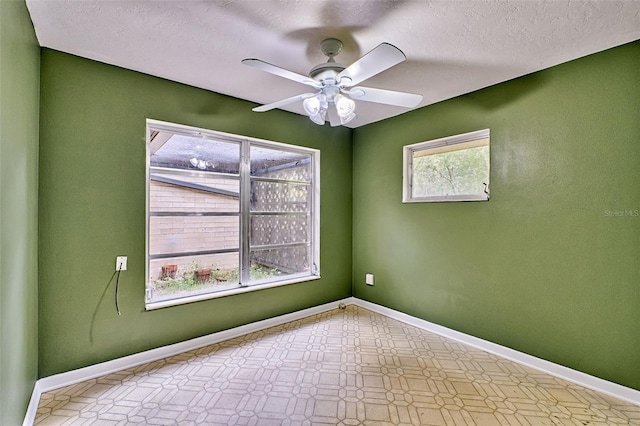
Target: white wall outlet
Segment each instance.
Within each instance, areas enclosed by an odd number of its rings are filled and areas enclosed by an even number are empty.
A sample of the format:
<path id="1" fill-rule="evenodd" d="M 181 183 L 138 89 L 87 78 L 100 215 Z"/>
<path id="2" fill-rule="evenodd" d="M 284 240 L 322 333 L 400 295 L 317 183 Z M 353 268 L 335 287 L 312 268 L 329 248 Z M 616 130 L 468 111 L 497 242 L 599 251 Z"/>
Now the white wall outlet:
<path id="1" fill-rule="evenodd" d="M 123 271 L 127 270 L 127 256 L 117 256 L 116 261 L 116 271 Z"/>
<path id="2" fill-rule="evenodd" d="M 374 275 L 369 273 L 367 273 L 365 277 L 365 282 L 367 285 L 374 286 Z"/>

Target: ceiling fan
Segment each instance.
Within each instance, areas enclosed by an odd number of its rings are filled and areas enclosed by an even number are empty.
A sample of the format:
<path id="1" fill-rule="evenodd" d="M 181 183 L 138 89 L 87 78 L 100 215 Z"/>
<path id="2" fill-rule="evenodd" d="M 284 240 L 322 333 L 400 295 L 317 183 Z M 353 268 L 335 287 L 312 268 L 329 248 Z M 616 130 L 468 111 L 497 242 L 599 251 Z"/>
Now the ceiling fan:
<path id="1" fill-rule="evenodd" d="M 406 57 L 400 49 L 388 43 L 382 43 L 348 67 L 336 62 L 335 57 L 342 51 L 343 43 L 339 40 L 332 37 L 321 42 L 321 51 L 329 58 L 327 62 L 313 67 L 307 76 L 296 73 L 257 59 L 243 59 L 243 64 L 316 88 L 316 93 L 305 93 L 254 108 L 254 112 L 264 112 L 302 100 L 304 109 L 312 121 L 323 126 L 328 115 L 331 126 L 344 125 L 355 118 L 355 100 L 385 104 L 410 108 L 417 106 L 422 100 L 422 95 L 360 86 L 358 84 L 404 61 Z"/>

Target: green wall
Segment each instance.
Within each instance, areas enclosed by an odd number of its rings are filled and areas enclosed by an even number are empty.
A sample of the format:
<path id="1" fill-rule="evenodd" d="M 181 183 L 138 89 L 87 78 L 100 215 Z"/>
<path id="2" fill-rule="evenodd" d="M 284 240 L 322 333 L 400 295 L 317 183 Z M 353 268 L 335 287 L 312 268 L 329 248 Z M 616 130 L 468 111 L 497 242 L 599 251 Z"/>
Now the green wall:
<path id="1" fill-rule="evenodd" d="M 351 296 L 351 202 L 351 131 L 318 126 L 304 117 L 280 111 L 258 114 L 251 111 L 253 104 L 210 92 L 43 48 L 41 63 L 40 200 L 39 209 L 40 238 L 39 373 L 41 377 L 89 365 Z M 307 282 L 146 312 L 144 308 L 145 218 L 145 118 L 150 118 L 321 149 L 321 280 Z M 120 317 L 116 314 L 113 300 L 115 259 L 117 255 L 128 255 L 128 269 L 120 278 Z"/>
<path id="2" fill-rule="evenodd" d="M 21 360 L 30 372 L 19 377 L 24 387 L 31 387 L 37 345 L 40 378 L 353 295 L 640 390 L 640 268 L 636 259 L 640 249 L 640 198 L 637 160 L 640 156 L 640 80 L 640 42 L 636 42 L 352 131 L 316 126 L 304 117 L 277 111 L 255 115 L 247 102 L 46 49 L 41 56 L 39 227 L 39 339 L 34 339 L 32 328 L 17 336 L 28 342 L 31 360 Z M 146 312 L 144 308 L 145 173 L 144 169 L 146 117 L 321 149 L 321 247 L 322 280 Z M 401 204 L 402 145 L 490 127 L 492 144 L 492 198 L 490 202 Z M 129 255 L 129 270 L 121 275 L 121 316 L 116 315 L 113 302 L 115 255 Z M 5 297 L 5 237 L 2 233 L 2 320 L 7 319 Z M 2 224 L 5 231 L 5 156 L 2 160 Z M 366 272 L 377 274 L 374 288 L 363 285 Z M 5 49 L 3 43 L 3 105 L 5 97 Z M 24 299 L 33 312 L 36 294 Z M 34 209 L 22 208 L 27 223 Z M 26 192 L 35 207 L 35 190 Z M 35 182 L 33 170 L 24 183 Z M 1 350 L 3 373 L 8 366 Z M 36 318 L 32 311 L 25 325 Z"/>
<path id="3" fill-rule="evenodd" d="M 37 211 L 39 76 L 40 51 L 25 3 L 21 1 L 0 1 L 0 425 L 16 425 L 22 423 L 37 374 L 38 337 L 37 328 Z"/>
<path id="4" fill-rule="evenodd" d="M 640 226 L 640 177 L 638 165 L 640 154 L 640 42 L 636 42 L 357 129 L 354 135 L 353 295 L 560 364 L 640 390 Z M 402 145 L 486 128 L 491 130 L 491 198 L 490 202 L 402 204 Z M 375 287 L 367 287 L 363 280 L 367 271 L 376 275 Z"/>

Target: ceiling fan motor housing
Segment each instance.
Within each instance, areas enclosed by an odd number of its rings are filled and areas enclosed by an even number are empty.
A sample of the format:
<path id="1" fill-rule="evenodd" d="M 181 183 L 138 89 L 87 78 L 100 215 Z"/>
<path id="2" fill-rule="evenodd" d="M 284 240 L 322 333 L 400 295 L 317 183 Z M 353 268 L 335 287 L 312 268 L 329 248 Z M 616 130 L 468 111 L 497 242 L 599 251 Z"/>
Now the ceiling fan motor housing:
<path id="1" fill-rule="evenodd" d="M 317 81 L 322 82 L 327 79 L 334 79 L 341 71 L 345 69 L 344 65 L 336 63 L 323 63 L 312 68 L 309 74 L 309 76 Z"/>

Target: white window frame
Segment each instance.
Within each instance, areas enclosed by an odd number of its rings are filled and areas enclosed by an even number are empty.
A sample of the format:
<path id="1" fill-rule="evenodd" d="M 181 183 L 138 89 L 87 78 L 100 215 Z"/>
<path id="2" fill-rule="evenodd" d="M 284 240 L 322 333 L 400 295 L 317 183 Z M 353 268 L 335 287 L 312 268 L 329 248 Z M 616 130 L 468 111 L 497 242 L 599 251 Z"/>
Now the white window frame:
<path id="1" fill-rule="evenodd" d="M 271 279 L 264 283 L 250 284 L 240 284 L 235 288 L 208 292 L 185 297 L 155 302 L 148 302 L 145 296 L 145 310 L 150 310 L 179 305 L 237 294 L 297 283 L 320 279 L 320 150 L 316 149 L 238 135 L 151 119 L 146 119 L 146 233 L 145 256 L 145 288 L 150 278 L 150 259 L 149 255 L 150 245 L 150 172 L 151 149 L 150 144 L 152 131 L 160 131 L 169 132 L 180 135 L 238 142 L 247 148 L 241 150 L 240 169 L 240 228 L 241 240 L 239 250 L 240 257 L 239 274 L 248 280 L 249 275 L 248 271 L 243 272 L 244 266 L 249 264 L 249 233 L 248 228 L 250 213 L 248 206 L 249 194 L 250 165 L 248 156 L 249 145 L 275 149 L 279 149 L 311 155 L 311 171 L 312 179 L 311 190 L 310 273 L 303 273 L 288 275 L 281 280 Z"/>
<path id="2" fill-rule="evenodd" d="M 486 182 L 485 194 L 460 194 L 456 195 L 416 197 L 412 195 L 413 175 L 413 160 L 415 152 L 424 151 L 446 151 L 446 147 L 459 144 L 471 144 L 475 141 L 487 139 L 490 148 L 490 128 L 458 135 L 451 136 L 404 146 L 403 149 L 403 203 L 436 202 L 471 201 L 489 201 L 489 182 Z M 488 165 L 489 169 L 490 175 L 490 165 Z M 473 147 L 469 145 L 469 149 Z"/>

